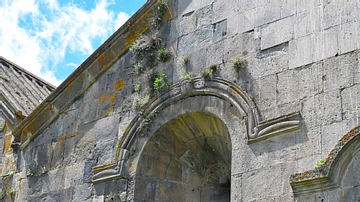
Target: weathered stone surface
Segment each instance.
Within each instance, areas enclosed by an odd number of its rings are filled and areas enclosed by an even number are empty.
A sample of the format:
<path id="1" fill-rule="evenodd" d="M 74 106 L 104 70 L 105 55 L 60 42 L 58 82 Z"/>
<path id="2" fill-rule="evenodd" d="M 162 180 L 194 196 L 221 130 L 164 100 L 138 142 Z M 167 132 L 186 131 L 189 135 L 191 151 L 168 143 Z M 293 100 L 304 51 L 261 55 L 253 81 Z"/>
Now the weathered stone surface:
<path id="1" fill-rule="evenodd" d="M 267 24 L 267 25 L 262 27 L 261 49 L 263 50 L 280 44 L 289 41 L 293 39 L 294 29 L 294 18 L 292 17 L 287 17 L 289 18 L 284 18 L 275 22 Z"/>
<path id="2" fill-rule="evenodd" d="M 289 179 L 292 174 L 313 169 L 319 159 L 326 157 L 334 146 L 354 134 L 354 130 L 344 136 L 348 131 L 359 124 L 358 104 L 360 76 L 358 47 L 359 29 L 358 2 L 353 1 L 283 0 L 222 0 L 210 1 L 182 0 L 170 1 L 159 30 L 149 26 L 155 15 L 156 0 L 151 0 L 129 21 L 77 69 L 68 82 L 59 87 L 30 117 L 20 124 L 14 135 L 20 140 L 21 149 L 14 149 L 16 156 L 10 156 L 12 135 L 0 136 L 4 141 L 3 169 L 15 171 L 12 185 L 17 193 L 12 195 L 19 201 L 172 201 L 278 201 L 357 200 L 358 187 L 357 168 L 358 156 L 346 157 L 347 172 L 338 187 L 332 190 L 313 190 L 307 195 L 296 195 Z M 150 59 L 146 63 L 142 74 L 134 73 L 134 65 L 143 58 L 128 49 L 138 37 L 158 32 L 161 39 L 148 37 L 146 42 L 154 46 L 144 51 Z M 163 72 L 172 86 L 163 92 L 151 92 L 156 75 Z M 166 63 L 156 59 L 159 53 L 155 47 L 161 42 L 172 55 Z M 287 131 L 280 136 L 272 136 L 251 143 L 264 128 L 269 132 Z M 138 110 L 133 109 L 134 98 L 147 95 L 151 100 Z M 297 114 L 297 130 L 289 133 L 287 126 L 292 126 L 294 120 L 278 121 L 293 114 Z M 218 65 L 221 71 L 204 80 L 212 65 Z M 235 58 L 246 59 L 246 65 L 236 70 L 234 62 Z M 139 91 L 134 89 L 138 84 L 142 85 Z M 0 85 L 7 81 L 0 78 Z M 186 74 L 190 79 L 183 81 Z"/>

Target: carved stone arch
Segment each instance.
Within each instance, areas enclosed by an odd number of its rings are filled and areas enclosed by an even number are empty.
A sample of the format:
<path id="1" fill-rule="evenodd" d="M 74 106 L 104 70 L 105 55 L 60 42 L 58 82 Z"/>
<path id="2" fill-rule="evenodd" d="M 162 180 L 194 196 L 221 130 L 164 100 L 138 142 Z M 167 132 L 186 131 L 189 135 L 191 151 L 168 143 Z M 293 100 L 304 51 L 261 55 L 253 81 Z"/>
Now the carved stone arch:
<path id="1" fill-rule="evenodd" d="M 345 194 L 348 193 L 360 193 L 360 129 L 360 125 L 359 125 L 343 136 L 328 155 L 324 164 L 321 168 L 291 175 L 290 180 L 295 196 L 301 197 L 303 195 L 308 195 L 312 193 L 327 192 L 333 192 L 330 194 L 334 197 L 334 201 L 356 201 L 360 200 L 360 194 L 356 196 L 353 194 Z"/>
<path id="2" fill-rule="evenodd" d="M 240 121 L 244 126 L 244 138 L 250 143 L 268 138 L 291 131 L 299 129 L 299 114 L 295 113 L 272 120 L 268 120 L 265 122 L 260 122 L 260 117 L 255 104 L 250 97 L 238 86 L 231 82 L 221 78 L 214 78 L 211 80 L 205 80 L 201 77 L 197 78 L 183 80 L 179 83 L 172 86 L 169 91 L 151 100 L 145 107 L 143 114 L 136 116 L 131 122 L 123 134 L 118 143 L 114 162 L 104 165 L 94 167 L 93 183 L 115 178 L 132 176 L 135 172 L 138 158 L 133 157 L 140 154 L 139 151 L 134 151 L 135 146 L 142 149 L 152 134 L 153 134 L 165 123 L 183 114 L 191 112 L 207 112 L 212 113 L 223 120 L 227 119 L 224 124 L 235 124 Z M 212 100 L 205 104 L 206 100 L 211 98 L 220 105 L 228 105 L 229 111 L 232 115 L 223 116 L 226 112 L 220 112 L 216 106 L 214 111 L 206 110 L 212 107 L 206 105 L 211 105 Z M 177 103 L 189 101 L 186 106 L 190 106 L 190 111 L 176 105 Z M 158 114 L 165 111 L 173 106 L 173 108 L 167 116 L 161 120 L 162 116 Z"/>

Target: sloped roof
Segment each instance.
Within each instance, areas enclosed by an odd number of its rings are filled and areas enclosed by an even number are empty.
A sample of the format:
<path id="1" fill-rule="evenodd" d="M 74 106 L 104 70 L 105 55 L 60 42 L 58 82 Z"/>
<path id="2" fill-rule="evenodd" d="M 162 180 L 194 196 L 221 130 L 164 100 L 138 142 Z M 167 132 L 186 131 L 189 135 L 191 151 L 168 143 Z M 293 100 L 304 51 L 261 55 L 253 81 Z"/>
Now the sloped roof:
<path id="1" fill-rule="evenodd" d="M 39 78 L 33 74 L 4 58 L 0 56 L 0 109 L 2 104 L 6 109 L 11 111 L 15 114 L 22 116 L 28 116 L 56 87 Z M 1 109 L 4 111 L 5 109 Z"/>

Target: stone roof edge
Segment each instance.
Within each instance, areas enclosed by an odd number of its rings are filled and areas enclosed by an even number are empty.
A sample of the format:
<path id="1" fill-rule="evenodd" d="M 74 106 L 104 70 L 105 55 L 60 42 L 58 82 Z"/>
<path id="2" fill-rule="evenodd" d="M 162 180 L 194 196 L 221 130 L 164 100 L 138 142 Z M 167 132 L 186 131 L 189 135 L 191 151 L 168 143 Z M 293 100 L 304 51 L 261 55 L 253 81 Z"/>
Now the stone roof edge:
<path id="1" fill-rule="evenodd" d="M 30 72 L 26 70 L 14 63 L 10 61 L 2 56 L 0 56 L 0 61 L 3 61 L 9 64 L 14 68 L 23 72 L 37 80 L 51 88 L 52 88 L 52 90 L 56 88 L 55 86 L 46 81 Z"/>
<path id="2" fill-rule="evenodd" d="M 13 132 L 13 134 L 16 138 L 16 142 L 20 140 L 22 150 L 57 117 L 57 116 L 74 102 L 74 98 L 82 93 L 88 88 L 114 64 L 123 54 L 127 52 L 129 47 L 132 43 L 139 35 L 148 30 L 148 24 L 147 19 L 154 16 L 154 12 L 150 9 L 158 0 L 148 0 L 131 18 L 113 34 L 92 54 L 61 84 L 26 118 L 17 126 Z M 67 100 L 65 103 L 63 99 Z"/>

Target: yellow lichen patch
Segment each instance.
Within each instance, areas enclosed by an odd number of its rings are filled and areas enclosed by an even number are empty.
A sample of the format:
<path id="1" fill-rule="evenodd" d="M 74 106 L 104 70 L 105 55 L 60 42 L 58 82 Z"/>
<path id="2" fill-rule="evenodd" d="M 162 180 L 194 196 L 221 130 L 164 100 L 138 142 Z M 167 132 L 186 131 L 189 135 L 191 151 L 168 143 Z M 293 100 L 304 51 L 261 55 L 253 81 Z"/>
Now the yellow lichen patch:
<path id="1" fill-rule="evenodd" d="M 117 92 L 121 91 L 123 86 L 124 86 L 124 80 L 121 78 L 119 78 L 116 83 L 115 83 L 111 86 L 116 88 L 116 92 Z"/>
<path id="2" fill-rule="evenodd" d="M 108 114 L 112 114 L 114 111 L 114 106 L 111 106 L 108 110 Z"/>
<path id="3" fill-rule="evenodd" d="M 5 152 L 8 153 L 12 153 L 11 142 L 12 144 L 12 135 L 7 135 L 5 138 Z"/>
<path id="4" fill-rule="evenodd" d="M 71 89 L 74 84 L 74 81 L 71 81 L 68 85 L 66 90 L 68 94 L 69 92 L 70 94 Z"/>
<path id="5" fill-rule="evenodd" d="M 97 59 L 100 66 L 102 69 L 104 66 L 104 64 L 106 60 L 106 52 L 102 53 L 98 58 L 99 59 Z"/>
<path id="6" fill-rule="evenodd" d="M 113 104 L 115 101 L 115 96 L 113 95 L 108 94 L 110 93 L 106 93 L 102 95 L 99 100 L 99 104 L 103 104 L 105 102 L 107 104 Z"/>
<path id="7" fill-rule="evenodd" d="M 141 16 L 139 17 L 137 21 L 131 24 L 129 28 L 129 31 L 126 36 L 126 44 L 125 48 L 128 48 L 142 33 L 146 32 L 149 28 L 149 20 L 154 17 L 155 14 L 153 9 L 149 9 Z"/>
<path id="8" fill-rule="evenodd" d="M 67 135 L 59 137 L 58 137 L 57 141 L 58 139 L 59 144 L 59 148 L 60 148 L 65 144 L 65 140 L 69 138 L 74 137 L 70 134 L 67 134 Z"/>

